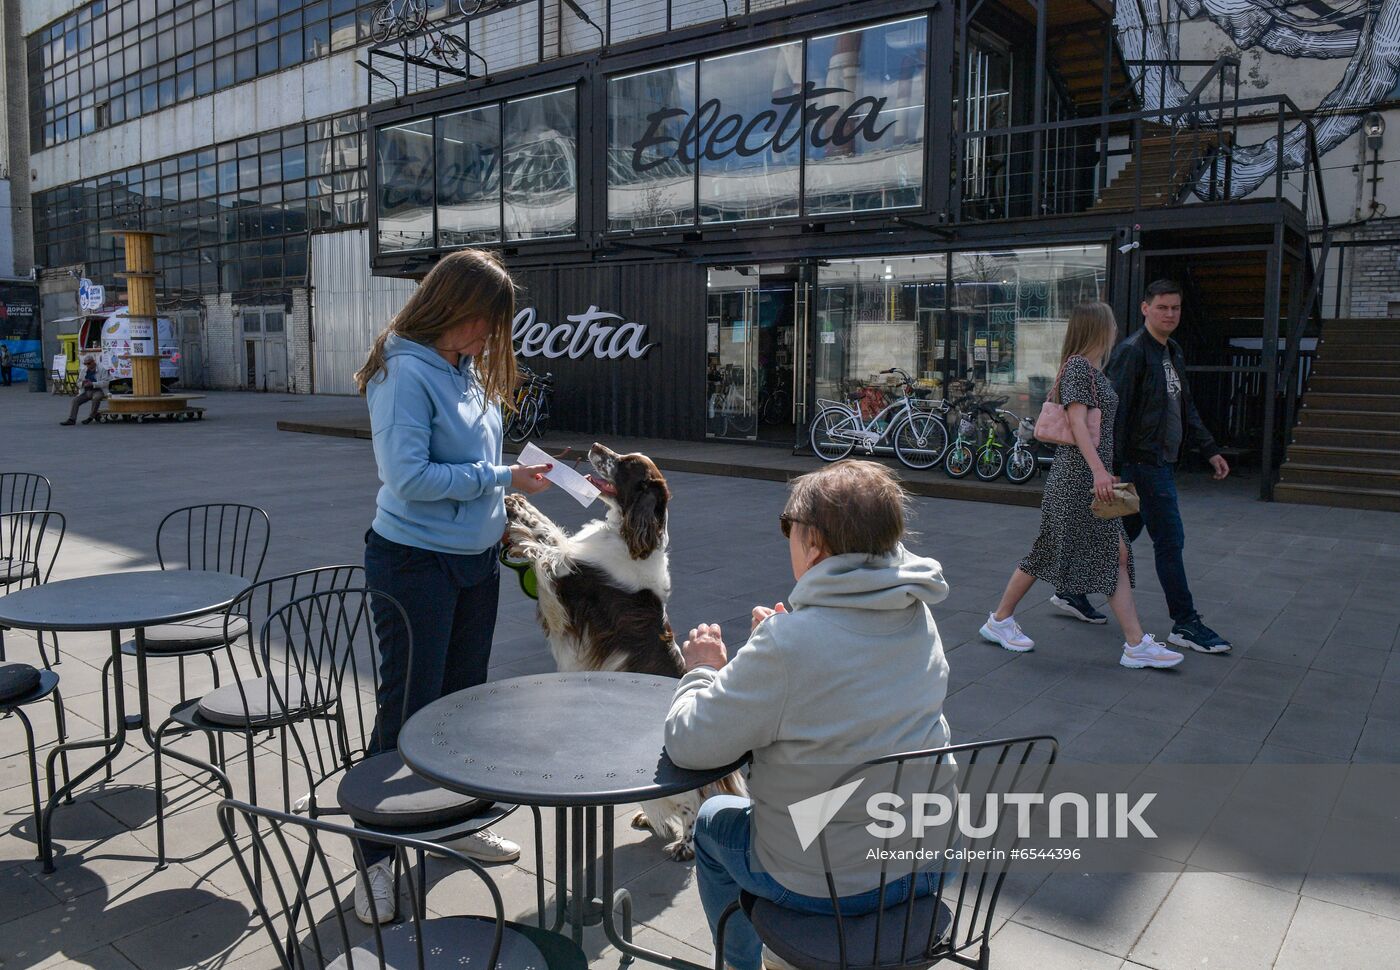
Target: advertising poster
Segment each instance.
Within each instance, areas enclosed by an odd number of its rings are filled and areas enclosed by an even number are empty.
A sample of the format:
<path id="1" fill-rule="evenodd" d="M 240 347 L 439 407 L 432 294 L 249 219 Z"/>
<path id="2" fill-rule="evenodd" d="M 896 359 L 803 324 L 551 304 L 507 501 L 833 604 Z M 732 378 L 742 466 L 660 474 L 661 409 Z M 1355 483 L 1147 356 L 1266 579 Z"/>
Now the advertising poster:
<path id="1" fill-rule="evenodd" d="M 0 286 L 0 340 L 9 348 L 12 364 L 12 379 L 16 381 L 27 380 L 29 368 L 43 370 L 39 323 L 36 311 L 37 301 L 37 287 L 32 284 L 2 282 Z"/>

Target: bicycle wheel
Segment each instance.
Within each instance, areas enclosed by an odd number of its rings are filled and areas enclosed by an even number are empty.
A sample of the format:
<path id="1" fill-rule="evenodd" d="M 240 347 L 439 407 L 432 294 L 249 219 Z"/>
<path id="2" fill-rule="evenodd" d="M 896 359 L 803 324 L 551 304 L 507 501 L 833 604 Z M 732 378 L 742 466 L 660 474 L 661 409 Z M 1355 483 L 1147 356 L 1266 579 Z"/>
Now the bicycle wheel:
<path id="1" fill-rule="evenodd" d="M 809 432 L 809 439 L 814 455 L 827 462 L 834 462 L 848 456 L 854 448 L 854 442 L 836 437 L 837 432 L 855 430 L 855 420 L 849 411 L 835 407 L 828 407 L 819 412 L 813 420 Z"/>
<path id="2" fill-rule="evenodd" d="M 1011 452 L 1007 460 L 1005 472 L 1007 479 L 1016 484 L 1021 484 L 1031 479 L 1036 471 L 1036 457 L 1029 448 L 1017 448 Z"/>
<path id="3" fill-rule="evenodd" d="M 893 445 L 896 456 L 904 464 L 912 469 L 922 470 L 934 467 L 943 457 L 948 445 L 947 429 L 936 416 L 925 413 L 915 413 L 904 418 L 897 424 L 893 432 Z"/>
<path id="4" fill-rule="evenodd" d="M 393 3 L 387 2 L 376 8 L 372 25 L 372 40 L 378 44 L 388 40 L 393 35 L 396 25 L 395 11 Z"/>
<path id="5" fill-rule="evenodd" d="M 978 452 L 974 466 L 977 477 L 983 481 L 992 481 L 1001 475 L 1004 463 L 1004 457 L 1000 448 L 990 445 L 986 445 Z"/>
<path id="6" fill-rule="evenodd" d="M 404 11 L 404 19 L 403 33 L 417 33 L 426 25 L 428 12 L 426 0 L 407 0 Z"/>
<path id="7" fill-rule="evenodd" d="M 974 463 L 974 454 L 969 444 L 961 440 L 957 440 L 947 452 L 944 459 L 944 470 L 952 478 L 963 478 L 971 471 Z"/>
<path id="8" fill-rule="evenodd" d="M 525 441 L 535 429 L 537 414 L 537 404 L 532 400 L 527 400 L 521 408 L 507 433 L 509 440 L 519 443 Z"/>
<path id="9" fill-rule="evenodd" d="M 789 422 L 791 410 L 789 399 L 785 393 L 778 392 L 769 396 L 760 409 L 763 416 L 763 423 L 768 424 L 781 424 Z"/>

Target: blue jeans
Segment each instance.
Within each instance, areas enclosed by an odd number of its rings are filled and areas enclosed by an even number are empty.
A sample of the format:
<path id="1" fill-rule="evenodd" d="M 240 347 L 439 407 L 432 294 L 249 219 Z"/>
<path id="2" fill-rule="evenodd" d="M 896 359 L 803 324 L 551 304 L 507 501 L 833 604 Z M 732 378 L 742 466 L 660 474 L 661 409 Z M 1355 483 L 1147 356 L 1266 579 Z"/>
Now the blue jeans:
<path id="1" fill-rule="evenodd" d="M 694 831 L 697 883 L 702 905 L 714 937 L 722 913 L 744 892 L 805 913 L 832 914 L 831 898 L 801 895 L 786 888 L 769 874 L 751 869 L 750 858 L 752 804 L 750 799 L 723 794 L 707 799 L 698 813 Z M 762 944 L 746 916 L 739 910 L 725 924 L 725 961 L 736 970 L 761 970 Z M 879 888 L 840 899 L 843 915 L 861 915 L 875 911 L 879 903 Z M 884 901 L 887 907 L 906 900 L 911 880 L 910 876 L 886 884 Z M 919 898 L 934 893 L 942 876 L 937 872 L 926 872 L 918 875 L 914 894 Z"/>
<path id="2" fill-rule="evenodd" d="M 1178 506 L 1173 465 L 1124 463 L 1121 470 L 1121 480 L 1135 484 L 1140 500 L 1140 513 L 1125 517 L 1124 524 L 1128 543 L 1132 543 L 1145 527 L 1152 541 L 1157 574 L 1166 598 L 1169 612 L 1174 624 L 1182 624 L 1198 618 L 1187 580 L 1183 557 L 1184 529 Z"/>
<path id="3" fill-rule="evenodd" d="M 380 654 L 376 726 L 367 751 L 369 755 L 395 750 L 400 729 L 415 712 L 438 698 L 486 682 L 498 605 L 499 567 L 496 547 L 474 555 L 442 554 L 389 541 L 370 529 L 366 534 L 365 566 L 367 586 L 396 598 L 408 618 L 407 630 L 399 613 L 382 600 L 371 601 Z M 362 842 L 367 865 L 387 857 L 388 851 Z"/>

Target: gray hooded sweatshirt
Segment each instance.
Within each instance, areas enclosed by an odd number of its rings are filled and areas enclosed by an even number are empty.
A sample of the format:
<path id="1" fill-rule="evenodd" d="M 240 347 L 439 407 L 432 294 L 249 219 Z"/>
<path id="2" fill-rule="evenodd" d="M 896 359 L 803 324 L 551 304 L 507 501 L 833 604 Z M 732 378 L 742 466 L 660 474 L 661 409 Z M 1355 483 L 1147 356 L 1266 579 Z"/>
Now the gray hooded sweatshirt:
<path id="1" fill-rule="evenodd" d="M 779 799 L 789 784 L 805 786 L 818 766 L 849 766 L 894 753 L 948 745 L 951 733 L 941 711 L 947 690 L 948 667 L 930 607 L 944 599 L 949 591 L 938 562 L 911 554 L 901 544 L 886 558 L 847 553 L 822 560 L 802 576 L 789 597 L 791 612 L 766 618 L 720 670 L 702 666 L 685 674 L 675 692 L 665 728 L 666 750 L 676 765 L 693 768 L 721 767 L 751 752 L 750 787 L 756 798 Z M 806 895 L 826 897 L 827 883 L 807 859 L 764 859 L 770 872 L 790 889 Z M 827 828 L 828 842 L 837 843 L 841 825 L 864 825 L 870 821 L 862 804 L 849 803 Z M 875 884 L 854 874 L 854 882 L 837 880 L 843 895 Z M 761 854 L 787 854 L 765 838 L 756 846 Z"/>

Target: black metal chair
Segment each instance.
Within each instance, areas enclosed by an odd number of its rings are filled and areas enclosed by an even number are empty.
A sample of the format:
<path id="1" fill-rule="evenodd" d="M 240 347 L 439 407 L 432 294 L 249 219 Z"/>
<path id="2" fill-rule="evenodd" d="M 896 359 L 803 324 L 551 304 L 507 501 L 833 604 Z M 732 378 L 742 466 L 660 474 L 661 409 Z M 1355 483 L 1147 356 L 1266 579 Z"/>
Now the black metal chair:
<path id="1" fill-rule="evenodd" d="M 558 933 L 506 920 L 500 892 L 481 865 L 457 853 L 405 836 L 375 833 L 291 815 L 227 799 L 219 805 L 219 821 L 243 879 L 251 891 L 254 910 L 270 938 L 281 968 L 294 970 L 318 967 L 330 970 L 458 970 L 465 965 L 492 970 L 586 970 L 587 960 L 579 946 Z M 425 880 L 408 880 L 412 897 L 408 919 L 392 924 L 363 927 L 346 915 L 355 879 L 367 876 L 361 843 L 373 843 L 390 849 L 398 866 L 406 866 L 412 852 L 421 870 L 425 851 L 441 852 L 479 877 L 491 900 L 485 916 L 428 916 Z M 337 838 L 348 838 L 355 864 L 353 876 L 337 878 L 344 868 L 327 856 L 326 843 Z M 260 871 L 272 872 L 271 890 L 265 890 Z"/>
<path id="2" fill-rule="evenodd" d="M 184 507 L 168 513 L 158 525 L 156 543 L 158 564 L 162 570 L 186 569 L 216 571 L 244 577 L 256 583 L 265 560 L 270 537 L 270 524 L 267 514 L 259 507 L 230 503 L 215 503 Z M 144 632 L 146 660 L 175 658 L 179 666 L 180 701 L 187 700 L 184 662 L 188 656 L 208 656 L 215 686 L 221 683 L 215 654 L 228 645 L 229 635 L 242 636 L 251 632 L 245 617 L 239 617 L 229 626 L 223 614 L 212 615 L 147 628 Z M 105 706 L 112 659 L 108 658 L 101 671 L 104 702 L 104 731 L 111 733 Z M 123 655 L 138 657 L 134 638 L 121 644 Z"/>
<path id="3" fill-rule="evenodd" d="M 48 669 L 38 669 L 26 664 L 14 663 L 0 663 L 0 715 L 14 715 L 23 726 L 26 738 L 26 751 L 28 756 L 36 846 L 43 846 L 42 827 L 44 818 L 39 786 L 37 752 L 32 724 L 22 708 L 52 696 L 54 704 L 56 729 L 60 743 L 66 738 L 66 729 L 63 703 L 58 687 L 59 675 Z M 52 799 L 55 789 L 51 773 L 47 779 L 48 796 Z M 61 758 L 66 786 L 68 778 L 68 761 L 65 753 Z M 36 856 L 42 860 L 42 852 Z"/>
<path id="4" fill-rule="evenodd" d="M 47 478 L 35 473 L 5 472 L 0 474 L 0 514 L 19 511 L 37 511 L 48 510 L 51 506 L 51 484 Z"/>
<path id="5" fill-rule="evenodd" d="M 66 519 L 61 513 L 44 510 L 30 510 L 0 513 L 0 590 L 7 594 L 44 584 L 49 579 L 66 532 Z M 36 633 L 41 661 L 46 670 L 52 666 L 44 646 L 44 631 Z M 6 659 L 4 636 L 6 628 L 0 624 L 0 663 Z M 57 635 L 50 633 L 54 643 L 54 663 L 59 662 Z"/>
<path id="6" fill-rule="evenodd" d="M 1017 838 L 1014 829 L 1015 810 L 998 800 L 994 826 L 985 802 L 973 828 L 987 833 L 973 838 L 960 833 L 957 823 L 933 828 L 910 844 L 912 860 L 891 877 L 889 860 L 881 861 L 878 888 L 881 902 L 891 885 L 930 868 L 925 853 L 964 848 L 971 859 L 984 849 L 998 849 L 985 862 L 956 864 L 960 870 L 940 880 L 933 894 L 893 902 L 865 915 L 841 915 L 825 829 L 817 836 L 834 915 L 809 914 L 745 893 L 723 913 L 716 928 L 716 970 L 724 970 L 724 935 L 729 919 L 741 910 L 767 948 L 799 970 L 918 970 L 943 961 L 986 970 L 990 964 L 991 923 Z M 1047 735 L 966 744 L 895 754 L 870 761 L 846 772 L 830 787 L 835 788 L 876 769 L 892 773 L 894 789 L 901 792 L 900 779 L 927 778 L 929 795 L 954 781 L 962 791 L 1041 791 L 1058 753 L 1058 742 Z M 956 799 L 954 813 L 962 810 Z"/>
<path id="7" fill-rule="evenodd" d="M 288 712 L 287 720 L 270 713 L 268 677 L 286 661 L 286 643 L 271 642 L 263 646 L 252 634 L 281 606 L 309 594 L 364 586 L 363 566 L 348 564 L 314 568 L 255 582 L 220 616 L 227 664 L 233 680 L 200 697 L 179 702 L 155 731 L 156 784 L 158 865 L 165 865 L 165 820 L 161 747 L 166 742 L 198 731 L 219 740 L 219 761 L 222 765 L 222 737 L 227 734 L 242 734 L 245 744 L 249 802 L 258 803 L 255 756 L 258 735 L 276 735 L 280 737 L 283 774 L 283 808 L 290 812 L 286 725 L 295 712 Z"/>

